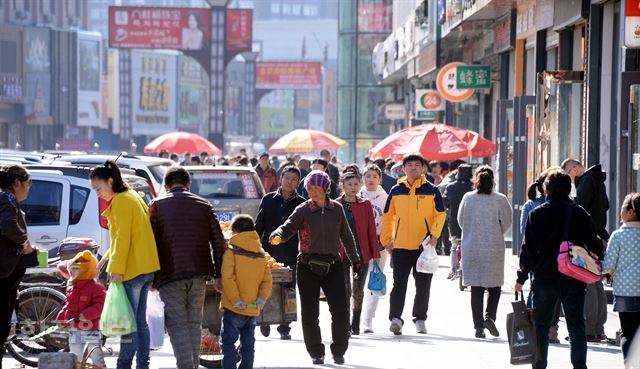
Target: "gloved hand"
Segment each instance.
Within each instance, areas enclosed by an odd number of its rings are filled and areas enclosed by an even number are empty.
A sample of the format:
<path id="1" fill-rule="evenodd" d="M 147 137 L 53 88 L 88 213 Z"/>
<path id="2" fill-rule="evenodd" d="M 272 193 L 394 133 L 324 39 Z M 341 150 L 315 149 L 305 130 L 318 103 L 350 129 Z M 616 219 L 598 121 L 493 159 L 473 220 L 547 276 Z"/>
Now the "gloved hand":
<path id="1" fill-rule="evenodd" d="M 234 303 L 234 307 L 242 310 L 247 309 L 247 305 L 244 301 L 240 300 L 239 300 Z"/>
<path id="2" fill-rule="evenodd" d="M 264 306 L 266 301 L 263 299 L 259 297 L 258 297 L 255 302 L 256 305 L 259 310 L 263 310 Z"/>

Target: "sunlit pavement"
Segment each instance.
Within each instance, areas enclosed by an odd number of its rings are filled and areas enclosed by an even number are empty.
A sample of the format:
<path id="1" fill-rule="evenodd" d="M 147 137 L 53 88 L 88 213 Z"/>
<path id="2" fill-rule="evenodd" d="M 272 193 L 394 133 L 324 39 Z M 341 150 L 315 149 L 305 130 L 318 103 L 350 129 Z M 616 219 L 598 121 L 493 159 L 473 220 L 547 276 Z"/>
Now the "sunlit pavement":
<path id="1" fill-rule="evenodd" d="M 402 336 L 393 336 L 388 330 L 388 295 L 381 299 L 374 326 L 375 334 L 355 336 L 351 339 L 345 365 L 334 365 L 330 353 L 325 359 L 325 367 L 358 368 L 445 368 L 449 369 L 460 368 L 514 368 L 509 363 L 509 352 L 506 340 L 505 316 L 511 309 L 510 303 L 513 299 L 512 285 L 518 260 L 510 254 L 512 250 L 507 250 L 506 283 L 503 287 L 497 324 L 501 334 L 500 338 L 475 339 L 470 308 L 470 290 L 459 291 L 457 281 L 453 282 L 446 279 L 449 262 L 449 257 L 441 257 L 441 268 L 433 280 L 427 327 L 428 335 L 417 335 L 410 316 L 414 288 L 410 281 L 404 318 L 406 322 Z M 314 368 L 303 344 L 300 323 L 293 323 L 291 341 L 280 341 L 274 325 L 270 338 L 265 338 L 256 330 L 255 368 Z M 617 347 L 604 344 L 589 344 L 588 365 L 590 369 L 608 369 L 623 368 L 621 350 Z M 567 336 L 566 326 L 561 321 L 560 336 L 563 340 L 560 345 L 551 345 L 549 352 L 549 368 L 571 368 L 568 342 L 563 339 Z M 175 363 L 168 337 L 163 348 L 152 353 L 151 367 L 155 369 L 174 368 Z M 320 320 L 323 336 L 329 354 L 330 332 L 330 317 L 326 303 L 322 303 Z M 614 337 L 619 325 L 617 314 L 613 312 L 610 304 L 606 332 L 609 337 Z M 5 357 L 5 368 L 15 368 L 20 366 L 11 357 Z M 106 356 L 108 368 L 115 368 L 116 356 Z M 391 283 L 390 269 L 386 274 Z M 117 345 L 108 345 L 117 350 Z"/>

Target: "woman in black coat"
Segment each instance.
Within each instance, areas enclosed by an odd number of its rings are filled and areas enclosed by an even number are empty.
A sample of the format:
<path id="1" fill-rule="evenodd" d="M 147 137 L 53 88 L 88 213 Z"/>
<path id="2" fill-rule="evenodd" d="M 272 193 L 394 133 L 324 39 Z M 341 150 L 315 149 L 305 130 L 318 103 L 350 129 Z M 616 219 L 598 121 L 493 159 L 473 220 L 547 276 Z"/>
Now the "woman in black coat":
<path id="1" fill-rule="evenodd" d="M 20 260 L 22 255 L 30 254 L 38 251 L 30 245 L 27 235 L 27 229 L 24 214 L 21 210 L 19 202 L 25 200 L 28 196 L 31 182 L 30 175 L 24 167 L 17 165 L 8 165 L 0 169 L 0 296 L 4 297 L 0 301 L 0 369 L 2 366 L 1 361 L 4 354 L 4 345 L 9 335 L 12 313 L 15 307 L 18 286 L 26 271 Z"/>

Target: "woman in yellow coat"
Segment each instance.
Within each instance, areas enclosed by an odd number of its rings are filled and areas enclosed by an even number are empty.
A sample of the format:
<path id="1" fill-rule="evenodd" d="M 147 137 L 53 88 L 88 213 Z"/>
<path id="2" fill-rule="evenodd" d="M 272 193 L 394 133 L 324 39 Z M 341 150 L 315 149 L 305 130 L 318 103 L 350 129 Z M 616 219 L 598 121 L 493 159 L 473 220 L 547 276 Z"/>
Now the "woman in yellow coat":
<path id="1" fill-rule="evenodd" d="M 127 185 L 122 179 L 120 171 L 114 161 L 107 161 L 104 165 L 94 168 L 90 174 L 91 185 L 99 197 L 111 203 L 103 213 L 109 221 L 110 245 L 109 249 L 99 264 L 100 270 L 108 259 L 107 271 L 112 282 L 122 282 L 137 321 L 137 332 L 121 337 L 120 353 L 117 362 L 117 369 L 130 369 L 135 355 L 137 369 L 149 369 L 150 342 L 149 331 L 146 321 L 146 304 L 148 291 L 156 272 L 160 267 L 154 235 L 151 226 L 148 208 L 140 196 Z"/>

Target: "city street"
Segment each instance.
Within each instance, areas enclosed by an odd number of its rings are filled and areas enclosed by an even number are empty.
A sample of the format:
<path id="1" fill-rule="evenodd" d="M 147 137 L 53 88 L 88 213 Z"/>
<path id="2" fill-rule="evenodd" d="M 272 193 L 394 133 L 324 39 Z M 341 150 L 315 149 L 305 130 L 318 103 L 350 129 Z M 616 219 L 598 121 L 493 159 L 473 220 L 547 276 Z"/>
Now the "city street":
<path id="1" fill-rule="evenodd" d="M 449 257 L 441 257 L 440 269 L 433 281 L 427 326 L 429 333 L 425 335 L 418 335 L 410 321 L 411 300 L 407 300 L 404 319 L 410 322 L 404 327 L 404 335 L 395 338 L 388 330 L 388 295 L 381 300 L 374 326 L 375 334 L 357 336 L 351 339 L 345 365 L 334 365 L 330 356 L 325 358 L 325 367 L 336 367 L 360 369 L 371 368 L 439 368 L 456 369 L 460 368 L 489 369 L 512 368 L 509 362 L 509 350 L 506 341 L 505 321 L 512 298 L 512 284 L 518 259 L 510 255 L 511 250 L 507 250 L 506 283 L 502 289 L 503 293 L 499 310 L 497 324 L 501 334 L 500 338 L 475 339 L 470 310 L 470 291 L 459 292 L 457 281 L 451 282 L 446 279 Z M 280 341 L 273 326 L 271 338 L 264 338 L 256 328 L 256 355 L 255 368 L 313 368 L 304 346 L 300 324 L 294 322 L 291 332 L 293 339 L 289 341 Z M 622 356 L 618 347 L 602 344 L 589 344 L 588 363 L 590 369 L 610 369 L 623 368 Z M 549 369 L 571 368 L 568 342 L 563 340 L 562 344 L 549 347 Z M 152 353 L 151 369 L 175 368 L 175 362 L 167 336 L 163 349 Z M 330 323 L 327 305 L 322 302 L 321 319 L 322 333 L 329 353 Z M 613 313 L 610 304 L 606 332 L 609 337 L 614 337 L 619 325 L 617 314 Z M 116 356 L 107 356 L 108 368 L 115 368 Z M 19 368 L 14 360 L 7 358 L 5 368 Z M 560 337 L 567 337 L 566 326 L 561 321 Z M 412 299 L 414 291 L 410 282 L 408 296 Z M 391 270 L 387 270 L 388 281 L 391 282 Z M 108 344 L 116 350 L 117 345 Z"/>

